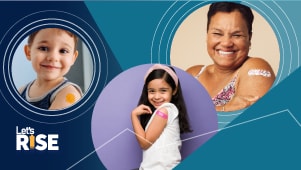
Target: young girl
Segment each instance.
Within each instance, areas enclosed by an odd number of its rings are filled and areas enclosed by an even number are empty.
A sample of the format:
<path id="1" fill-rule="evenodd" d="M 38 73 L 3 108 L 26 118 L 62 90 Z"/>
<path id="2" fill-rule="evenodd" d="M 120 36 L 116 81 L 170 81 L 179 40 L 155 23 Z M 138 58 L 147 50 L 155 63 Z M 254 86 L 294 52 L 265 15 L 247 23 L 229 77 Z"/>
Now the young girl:
<path id="1" fill-rule="evenodd" d="M 148 71 L 145 76 L 145 82 L 139 102 L 138 106 L 133 110 L 131 115 L 133 128 L 136 134 L 137 140 L 143 150 L 143 159 L 140 168 L 141 170 L 150 169 L 154 170 L 171 169 L 181 162 L 181 156 L 180 152 L 181 144 L 180 133 L 191 132 L 184 100 L 181 89 L 180 82 L 174 70 L 170 67 L 159 64 L 154 64 Z"/>
<path id="2" fill-rule="evenodd" d="M 28 44 L 24 48 L 25 53 L 28 60 L 31 61 L 33 68 L 37 74 L 37 78 L 25 86 L 19 89 L 21 96 L 28 102 L 37 107 L 44 109 L 50 109 L 52 110 L 65 108 L 73 104 L 81 98 L 82 94 L 81 89 L 77 85 L 70 82 L 63 76 L 68 73 L 70 68 L 74 63 L 78 55 L 78 51 L 76 50 L 77 42 L 77 37 L 69 31 L 57 28 L 45 28 L 31 34 L 28 39 Z"/>

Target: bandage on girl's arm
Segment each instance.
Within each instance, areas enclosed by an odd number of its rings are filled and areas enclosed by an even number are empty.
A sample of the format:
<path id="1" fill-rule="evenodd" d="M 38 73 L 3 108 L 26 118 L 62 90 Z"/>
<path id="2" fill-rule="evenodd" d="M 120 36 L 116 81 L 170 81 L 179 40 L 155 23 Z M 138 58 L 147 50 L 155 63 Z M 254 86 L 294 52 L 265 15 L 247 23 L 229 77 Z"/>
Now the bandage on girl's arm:
<path id="1" fill-rule="evenodd" d="M 148 128 L 145 130 L 145 134 L 142 133 L 143 139 L 138 141 L 142 141 L 141 143 L 139 142 L 140 146 L 145 150 L 147 149 L 159 138 L 167 124 L 168 119 L 168 110 L 165 108 L 161 108 L 160 111 L 158 110 L 153 113 L 153 118 L 154 119 L 150 120 Z M 136 119 L 134 120 L 138 121 L 137 119 L 139 118 L 135 117 Z M 140 122 L 139 123 L 140 125 Z"/>
<path id="2" fill-rule="evenodd" d="M 164 113 L 159 110 L 156 112 L 156 116 L 157 115 L 163 118 L 164 119 L 168 119 L 168 115 Z"/>

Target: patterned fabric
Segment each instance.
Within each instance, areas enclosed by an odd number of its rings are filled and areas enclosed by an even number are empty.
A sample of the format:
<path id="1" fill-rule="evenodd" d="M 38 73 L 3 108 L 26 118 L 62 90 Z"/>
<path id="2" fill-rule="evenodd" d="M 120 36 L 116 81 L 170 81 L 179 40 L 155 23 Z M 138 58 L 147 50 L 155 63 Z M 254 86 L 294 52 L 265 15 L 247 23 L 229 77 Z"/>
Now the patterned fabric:
<path id="1" fill-rule="evenodd" d="M 213 96 L 212 100 L 215 106 L 222 106 L 229 102 L 231 100 L 235 93 L 235 85 L 237 80 L 238 74 L 238 72 L 237 72 L 233 79 L 214 97 Z M 203 66 L 199 73 L 194 77 L 198 79 L 201 74 L 206 68 L 208 66 Z"/>
<path id="2" fill-rule="evenodd" d="M 212 98 L 212 100 L 215 106 L 222 106 L 229 102 L 231 100 L 235 93 L 235 86 L 238 74 L 236 74 L 234 78 L 219 92 L 216 96 Z"/>

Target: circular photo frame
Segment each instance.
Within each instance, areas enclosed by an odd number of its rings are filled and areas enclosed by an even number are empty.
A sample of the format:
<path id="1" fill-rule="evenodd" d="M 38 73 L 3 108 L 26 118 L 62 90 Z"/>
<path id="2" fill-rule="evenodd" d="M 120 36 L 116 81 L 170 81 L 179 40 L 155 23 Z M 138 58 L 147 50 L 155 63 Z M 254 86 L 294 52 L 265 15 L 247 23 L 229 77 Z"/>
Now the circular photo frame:
<path id="1" fill-rule="evenodd" d="M 126 70 L 114 78 L 104 89 L 100 95 L 95 105 L 91 123 L 92 137 L 95 151 L 101 161 L 107 169 L 137 169 L 141 163 L 142 155 L 142 151 L 136 139 L 136 137 L 132 127 L 131 118 L 131 112 L 137 106 L 144 82 L 144 76 L 147 71 L 153 64 L 144 64 Z M 189 116 L 190 125 L 193 132 L 181 134 L 182 146 L 181 151 L 182 159 L 184 159 L 203 144 L 216 134 L 218 128 L 216 112 L 212 102 L 207 92 L 194 78 L 184 71 L 178 68 L 173 67 L 178 75 L 187 109 Z"/>
<path id="2" fill-rule="evenodd" d="M 190 11 L 191 13 L 184 18 L 177 28 L 173 37 L 170 48 L 170 60 L 171 64 L 176 66 L 184 70 L 196 65 L 209 65 L 213 64 L 213 62 L 207 51 L 207 13 L 211 4 L 211 3 L 200 6 Z M 251 47 L 248 55 L 252 57 L 258 57 L 262 58 L 268 62 L 271 66 L 276 76 L 280 65 L 280 48 L 278 42 L 277 37 L 272 27 L 268 21 L 255 10 L 251 8 L 254 18 L 252 29 Z M 218 112 L 219 123 L 219 127 L 222 128 L 224 127 L 242 113 L 246 109 L 250 107 L 242 109 L 229 112 Z M 265 41 L 262 41 L 262 37 L 264 37 Z M 275 79 L 274 85 L 277 83 Z"/>
<path id="3" fill-rule="evenodd" d="M 31 120 L 42 123 L 49 123 L 51 124 L 60 123 L 72 120 L 87 112 L 92 107 L 91 103 L 95 103 L 96 100 L 100 92 L 105 85 L 108 77 L 107 60 L 108 56 L 106 47 L 98 32 L 86 22 L 75 15 L 66 12 L 49 10 L 37 12 L 24 17 L 17 22 L 8 30 L 3 39 L 3 41 L 8 41 L 3 61 L 4 86 L 7 90 L 1 90 L 3 96 L 7 103 L 18 113 L 24 117 Z M 27 61 L 23 63 L 19 59 L 23 57 L 26 58 L 24 53 L 21 52 L 28 35 L 43 28 L 58 28 L 66 30 L 75 34 L 80 39 L 79 43 L 80 47 L 80 55 L 83 60 L 78 63 L 74 63 L 79 65 L 83 64 L 83 66 L 75 66 L 75 69 L 69 72 L 67 76 L 75 82 L 80 81 L 80 86 L 84 94 L 81 99 L 70 107 L 59 110 L 47 110 L 38 108 L 30 104 L 19 96 L 18 87 L 30 79 L 33 79 L 32 74 L 25 71 L 33 70 L 25 67 L 21 71 L 20 65 L 25 66 Z M 25 79 L 19 82 L 20 77 L 25 78 Z M 76 76 L 82 75 L 81 80 Z M 83 68 L 84 71 L 79 72 L 78 70 Z"/>

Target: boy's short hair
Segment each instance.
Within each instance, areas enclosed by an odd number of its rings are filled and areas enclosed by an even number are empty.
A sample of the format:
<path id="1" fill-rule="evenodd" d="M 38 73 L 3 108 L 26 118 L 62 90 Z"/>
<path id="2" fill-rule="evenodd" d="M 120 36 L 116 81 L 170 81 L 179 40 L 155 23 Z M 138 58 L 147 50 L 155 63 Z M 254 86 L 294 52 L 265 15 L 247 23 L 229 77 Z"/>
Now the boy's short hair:
<path id="1" fill-rule="evenodd" d="M 50 28 L 52 29 L 56 29 L 58 31 L 63 31 L 67 33 L 69 35 L 74 38 L 75 47 L 75 51 L 77 49 L 78 39 L 78 37 L 73 33 L 64 29 L 58 28 Z M 44 29 L 48 29 L 47 28 L 43 28 L 43 29 L 38 30 L 34 32 L 28 36 L 28 40 L 27 42 L 30 47 L 31 45 L 32 44 L 35 37 L 38 32 Z"/>

